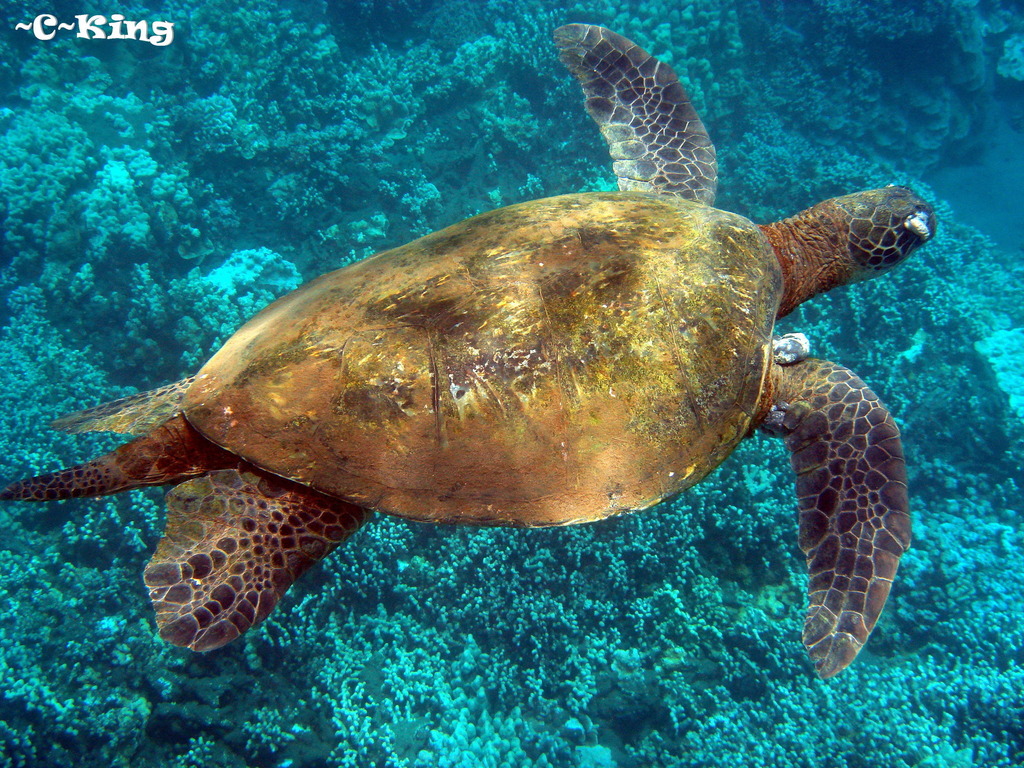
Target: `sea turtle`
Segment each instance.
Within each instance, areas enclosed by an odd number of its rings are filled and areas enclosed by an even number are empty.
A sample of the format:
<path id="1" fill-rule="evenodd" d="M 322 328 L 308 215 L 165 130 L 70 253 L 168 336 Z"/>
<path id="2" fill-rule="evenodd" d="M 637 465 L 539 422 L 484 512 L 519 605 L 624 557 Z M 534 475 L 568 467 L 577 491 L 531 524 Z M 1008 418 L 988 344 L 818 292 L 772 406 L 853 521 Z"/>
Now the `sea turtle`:
<path id="1" fill-rule="evenodd" d="M 554 32 L 561 59 L 583 86 L 587 108 L 609 143 L 620 192 L 564 195 L 500 208 L 323 276 L 274 302 L 242 327 L 193 378 L 58 419 L 53 425 L 71 431 L 106 430 L 140 436 L 93 462 L 9 484 L 1 498 L 37 501 L 108 494 L 142 486 L 170 484 L 166 532 L 144 574 L 164 640 L 201 651 L 222 646 L 264 619 L 292 582 L 378 511 L 424 522 L 519 526 L 574 525 L 649 507 L 700 481 L 758 427 L 784 437 L 796 475 L 800 538 L 811 577 L 803 641 L 822 678 L 850 664 L 875 624 L 910 536 L 905 468 L 898 428 L 875 394 L 850 370 L 807 356 L 801 345 L 773 340 L 775 320 L 817 293 L 890 270 L 935 233 L 933 208 L 905 187 L 892 186 L 828 200 L 783 221 L 761 226 L 713 207 L 717 176 L 714 146 L 672 69 L 620 35 L 597 26 L 572 24 Z"/>

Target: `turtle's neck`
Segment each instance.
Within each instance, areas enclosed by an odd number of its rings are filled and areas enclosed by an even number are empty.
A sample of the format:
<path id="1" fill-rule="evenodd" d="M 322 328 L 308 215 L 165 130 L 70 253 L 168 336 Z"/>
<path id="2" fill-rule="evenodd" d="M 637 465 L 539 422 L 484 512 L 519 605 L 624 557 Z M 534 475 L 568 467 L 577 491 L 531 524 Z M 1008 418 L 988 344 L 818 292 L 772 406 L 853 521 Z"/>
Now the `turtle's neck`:
<path id="1" fill-rule="evenodd" d="M 847 218 L 829 199 L 789 218 L 759 227 L 770 242 L 782 269 L 784 291 L 777 317 L 785 316 L 807 299 L 851 280 L 855 271 L 847 247 Z"/>

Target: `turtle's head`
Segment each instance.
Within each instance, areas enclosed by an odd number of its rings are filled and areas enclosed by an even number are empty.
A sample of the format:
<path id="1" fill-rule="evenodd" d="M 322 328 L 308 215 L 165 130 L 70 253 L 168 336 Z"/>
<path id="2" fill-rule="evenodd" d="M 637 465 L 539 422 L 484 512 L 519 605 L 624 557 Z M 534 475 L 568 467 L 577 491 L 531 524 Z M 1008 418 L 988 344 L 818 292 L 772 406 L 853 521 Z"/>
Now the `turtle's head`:
<path id="1" fill-rule="evenodd" d="M 834 287 L 875 277 L 895 267 L 919 246 L 934 236 L 937 224 L 932 207 L 906 187 L 888 186 L 881 188 L 829 199 L 785 220 L 762 226 L 762 230 L 773 247 L 783 272 L 783 295 L 777 316 L 783 317 L 805 300 Z"/>
<path id="2" fill-rule="evenodd" d="M 846 282 L 854 282 L 872 278 L 889 270 L 899 264 L 919 246 L 932 238 L 935 234 L 937 223 L 932 207 L 906 187 L 891 185 L 885 187 L 835 198 L 827 202 L 838 208 L 840 229 L 845 228 L 850 263 L 850 273 Z"/>

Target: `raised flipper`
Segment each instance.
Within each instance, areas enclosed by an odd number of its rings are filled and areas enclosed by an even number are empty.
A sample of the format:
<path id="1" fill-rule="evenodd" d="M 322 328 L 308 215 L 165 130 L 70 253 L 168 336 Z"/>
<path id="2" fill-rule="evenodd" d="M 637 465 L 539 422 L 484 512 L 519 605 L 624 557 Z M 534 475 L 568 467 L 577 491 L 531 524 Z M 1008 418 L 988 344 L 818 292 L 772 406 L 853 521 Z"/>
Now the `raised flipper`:
<path id="1" fill-rule="evenodd" d="M 370 513 L 356 506 L 253 468 L 246 470 L 221 470 L 184 482 L 169 492 L 166 498 L 168 513 L 165 534 L 143 575 L 156 611 L 159 635 L 172 644 L 203 652 L 223 646 L 266 618 L 290 584 L 361 526 Z"/>
<path id="2" fill-rule="evenodd" d="M 67 432 L 78 433 L 93 431 L 106 431 L 125 434 L 141 435 L 149 432 L 157 426 L 180 413 L 180 403 L 185 393 L 194 381 L 194 376 L 154 390 L 138 393 L 63 416 L 51 422 L 51 427 Z"/>
<path id="3" fill-rule="evenodd" d="M 710 205 L 714 202 L 717 184 L 717 166 L 715 149 L 701 121 L 672 68 L 622 36 L 599 26 L 571 24 L 555 29 L 554 39 L 562 61 L 581 84 L 586 98 L 586 109 L 599 127 L 608 144 L 620 189 L 671 194 Z"/>
<path id="4" fill-rule="evenodd" d="M 842 366 L 810 358 L 793 365 L 772 368 L 773 408 L 762 426 L 769 432 L 783 436 L 795 471 L 799 510 L 799 538 L 809 569 L 809 603 L 802 639 L 821 678 L 830 678 L 850 664 L 866 641 L 886 601 L 900 559 L 912 540 L 906 473 L 899 431 L 886 408 L 860 378 Z"/>

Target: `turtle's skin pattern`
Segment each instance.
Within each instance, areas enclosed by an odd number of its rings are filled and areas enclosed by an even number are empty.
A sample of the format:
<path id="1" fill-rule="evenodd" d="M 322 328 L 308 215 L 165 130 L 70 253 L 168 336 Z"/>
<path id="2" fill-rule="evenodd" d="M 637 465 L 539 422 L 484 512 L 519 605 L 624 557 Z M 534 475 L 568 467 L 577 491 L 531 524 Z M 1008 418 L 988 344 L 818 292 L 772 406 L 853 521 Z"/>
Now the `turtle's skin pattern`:
<path id="1" fill-rule="evenodd" d="M 620 190 L 658 191 L 713 205 L 717 187 L 717 166 L 716 151 L 697 113 L 672 68 L 622 36 L 594 25 L 567 25 L 555 31 L 554 38 L 562 62 L 578 80 L 586 98 L 585 107 L 607 142 Z"/>
<path id="2" fill-rule="evenodd" d="M 890 413 L 861 379 L 846 368 L 827 361 L 809 359 L 800 365 L 776 370 L 768 386 L 791 402 L 778 423 L 765 429 L 784 438 L 796 479 L 799 516 L 799 543 L 807 558 L 809 602 L 802 639 L 820 674 L 827 677 L 849 665 L 866 641 L 887 599 L 901 556 L 910 547 L 911 529 L 906 471 L 900 434 Z"/>
<path id="3" fill-rule="evenodd" d="M 236 469 L 214 470 L 175 486 L 166 497 L 168 512 L 165 534 L 143 576 L 155 609 L 161 637 L 173 644 L 203 650 L 222 646 L 266 618 L 290 585 L 362 525 L 369 513 L 363 508 L 321 495 L 310 505 L 309 490 L 294 484 L 282 488 L 278 478 L 250 468 L 243 472 Z"/>
<path id="4" fill-rule="evenodd" d="M 760 394 L 768 371 L 772 328 L 781 293 L 781 270 L 762 233 L 745 218 L 679 198 L 632 193 L 590 193 L 533 201 L 486 213 L 320 278 L 279 300 L 246 324 L 202 369 L 183 401 L 185 415 L 206 437 L 270 471 L 373 509 L 423 521 L 536 526 L 578 523 L 649 506 L 696 483 L 724 459 L 757 421 Z"/>

